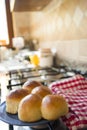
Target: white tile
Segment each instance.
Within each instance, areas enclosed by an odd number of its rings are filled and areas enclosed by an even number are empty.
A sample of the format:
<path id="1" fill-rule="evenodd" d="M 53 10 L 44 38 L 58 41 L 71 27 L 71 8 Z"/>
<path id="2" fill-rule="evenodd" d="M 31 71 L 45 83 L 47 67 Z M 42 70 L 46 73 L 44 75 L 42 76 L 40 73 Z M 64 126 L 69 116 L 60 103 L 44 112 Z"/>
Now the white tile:
<path id="1" fill-rule="evenodd" d="M 57 26 L 58 30 L 61 30 L 63 26 L 63 21 L 61 17 L 59 17 L 57 21 Z"/>
<path id="2" fill-rule="evenodd" d="M 68 27 L 69 29 L 72 19 L 69 13 L 66 13 L 64 21 L 64 23 L 67 29 Z"/>
<path id="3" fill-rule="evenodd" d="M 79 27 L 81 22 L 83 18 L 83 13 L 81 9 L 77 6 L 73 17 L 73 20 L 76 26 Z"/>
<path id="4" fill-rule="evenodd" d="M 87 12 L 86 10 L 85 15 L 87 18 Z"/>

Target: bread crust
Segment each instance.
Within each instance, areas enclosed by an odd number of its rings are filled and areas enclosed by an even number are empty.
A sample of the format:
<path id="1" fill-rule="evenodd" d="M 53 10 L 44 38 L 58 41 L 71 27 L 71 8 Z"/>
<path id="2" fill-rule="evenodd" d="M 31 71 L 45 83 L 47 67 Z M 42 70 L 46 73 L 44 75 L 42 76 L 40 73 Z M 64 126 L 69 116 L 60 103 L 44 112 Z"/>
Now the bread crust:
<path id="1" fill-rule="evenodd" d="M 18 117 L 21 121 L 30 122 L 34 122 L 40 120 L 42 117 L 41 112 L 41 108 L 40 110 L 41 106 L 41 98 L 35 94 L 31 94 L 22 99 L 19 105 L 18 112 Z"/>
<path id="2" fill-rule="evenodd" d="M 51 120 L 55 120 L 61 117 L 62 116 L 66 115 L 68 112 L 68 105 L 64 97 L 57 95 L 48 95 L 44 97 L 42 101 L 41 108 L 42 116 L 44 119 Z"/>
<path id="3" fill-rule="evenodd" d="M 26 90 L 20 88 L 20 89 L 11 90 L 7 96 L 6 97 L 6 112 L 13 114 L 16 114 L 18 112 L 18 108 L 19 104 L 22 99 L 23 98 L 29 94 L 30 93 Z"/>
<path id="4" fill-rule="evenodd" d="M 29 91 L 30 94 L 32 90 L 33 89 L 38 86 L 41 86 L 42 84 L 40 82 L 32 80 L 27 80 L 23 85 L 23 87 L 21 88 L 26 89 Z"/>
<path id="5" fill-rule="evenodd" d="M 51 90 L 46 86 L 37 86 L 39 87 L 35 87 L 31 92 L 32 94 L 36 94 L 42 98 L 49 94 L 52 94 Z"/>

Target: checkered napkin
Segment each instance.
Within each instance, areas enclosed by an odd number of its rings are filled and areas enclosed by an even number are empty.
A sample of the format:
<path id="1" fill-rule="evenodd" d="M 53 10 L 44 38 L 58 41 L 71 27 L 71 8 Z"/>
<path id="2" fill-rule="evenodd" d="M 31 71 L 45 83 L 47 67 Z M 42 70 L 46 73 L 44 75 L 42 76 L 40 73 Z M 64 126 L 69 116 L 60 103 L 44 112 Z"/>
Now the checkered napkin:
<path id="1" fill-rule="evenodd" d="M 50 84 L 49 87 L 53 93 L 54 94 L 59 94 L 65 97 L 67 102 L 68 102 L 69 109 L 69 113 L 66 116 L 62 117 L 63 122 L 64 122 L 69 129 L 70 130 L 77 130 L 79 128 L 87 127 L 87 79 L 86 79 L 81 75 L 75 75 L 75 76 L 68 78 L 56 81 Z"/>

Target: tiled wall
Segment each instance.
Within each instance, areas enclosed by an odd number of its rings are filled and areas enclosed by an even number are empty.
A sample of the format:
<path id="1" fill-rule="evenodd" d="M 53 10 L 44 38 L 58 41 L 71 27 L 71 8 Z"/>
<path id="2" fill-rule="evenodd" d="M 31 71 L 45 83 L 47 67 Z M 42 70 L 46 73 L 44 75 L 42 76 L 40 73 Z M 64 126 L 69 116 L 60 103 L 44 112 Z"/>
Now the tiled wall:
<path id="1" fill-rule="evenodd" d="M 87 0 L 64 0 L 60 7 L 54 6 L 50 7 L 48 10 L 49 11 L 39 12 L 25 12 L 17 13 L 13 12 L 13 19 L 15 36 L 20 36 L 20 35 L 25 37 L 25 39 L 29 39 L 31 38 L 38 39 L 40 44 L 40 47 L 45 47 L 47 46 L 52 48 L 55 47 L 57 51 L 57 55 L 62 58 L 84 62 L 86 62 L 87 52 L 86 54 L 87 42 Z M 57 3 L 56 4 L 57 6 Z"/>
<path id="2" fill-rule="evenodd" d="M 62 41 L 60 40 L 52 42 L 49 41 L 41 43 L 41 46 L 39 47 L 49 47 L 50 44 L 50 48 L 51 48 L 55 50 L 57 54 L 57 63 L 61 62 L 60 61 L 60 59 L 65 60 L 64 62 L 71 62 L 72 66 L 74 65 L 78 65 L 80 63 L 86 63 L 87 65 L 87 39 L 84 39 L 80 40 L 68 40 L 64 41 L 66 40 Z M 73 65 L 74 60 L 75 62 Z"/>
<path id="3" fill-rule="evenodd" d="M 25 12 L 13 13 L 13 17 L 14 27 L 15 35 L 23 35 L 26 37 L 30 38 L 31 36 L 35 38 L 37 38 L 41 41 L 54 40 L 71 40 L 87 38 L 87 0 L 72 0 L 74 1 L 69 0 L 65 0 L 64 3 L 61 4 L 60 9 L 59 7 L 55 9 L 54 7 L 50 7 L 49 10 L 51 11 L 47 12 Z"/>

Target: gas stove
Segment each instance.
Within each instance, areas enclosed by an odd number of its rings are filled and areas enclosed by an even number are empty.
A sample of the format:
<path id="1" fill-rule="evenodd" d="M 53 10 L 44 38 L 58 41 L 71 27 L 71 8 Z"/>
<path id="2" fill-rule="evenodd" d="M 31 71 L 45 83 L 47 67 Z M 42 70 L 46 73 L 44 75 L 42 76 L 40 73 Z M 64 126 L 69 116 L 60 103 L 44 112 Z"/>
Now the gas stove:
<path id="1" fill-rule="evenodd" d="M 29 79 L 39 81 L 44 85 L 48 85 L 53 82 L 57 80 L 58 80 L 71 77 L 77 74 L 80 74 L 87 78 L 87 71 L 84 71 L 84 72 L 80 70 L 78 70 L 65 66 L 52 66 L 54 67 L 50 67 L 42 68 L 43 67 L 35 68 L 28 68 L 28 67 L 24 69 L 20 69 L 12 70 L 7 73 L 7 75 L 9 78 L 8 77 L 8 82 L 7 89 L 11 90 L 12 89 L 16 87 L 19 88 L 17 87 L 22 87 L 23 84 Z M 54 122 L 52 126 L 53 129 L 52 130 L 68 130 L 68 128 L 64 125 L 62 121 L 58 120 Z M 35 127 L 29 127 L 28 130 L 48 130 L 48 128 L 48 127 L 43 128 L 42 126 L 41 128 Z M 52 129 L 49 128 L 49 129 L 50 130 Z M 11 130 L 10 128 L 9 130 Z"/>
<path id="2" fill-rule="evenodd" d="M 21 87 L 27 79 L 39 81 L 44 85 L 49 85 L 50 83 L 55 81 L 58 80 L 65 78 L 68 78 L 73 76 L 77 74 L 80 74 L 87 78 L 87 71 L 85 72 L 83 72 L 80 70 L 73 69 L 69 67 L 65 66 L 57 66 L 55 67 L 51 67 L 41 68 L 43 67 L 35 68 L 29 68 L 14 70 L 12 70 L 8 72 L 9 78 L 7 87 L 8 89 L 12 89 L 14 87 Z"/>
<path id="3" fill-rule="evenodd" d="M 47 125 L 48 124 L 34 126 L 30 127 L 31 126 L 16 126 L 9 125 L 9 130 L 15 130 L 15 126 L 16 128 L 18 130 L 22 129 L 20 130 L 24 129 L 22 130 L 69 130 L 65 124 L 63 123 L 61 119 L 60 119 L 53 121 L 51 124 Z"/>
<path id="4" fill-rule="evenodd" d="M 52 130 L 59 130 L 57 129 L 62 130 L 69 130 L 64 124 L 61 119 L 59 119 L 55 121 L 50 125 L 52 126 L 44 126 L 40 127 L 42 126 L 38 127 L 39 126 L 33 127 L 29 127 L 29 130 L 49 130 L 47 129 Z"/>

